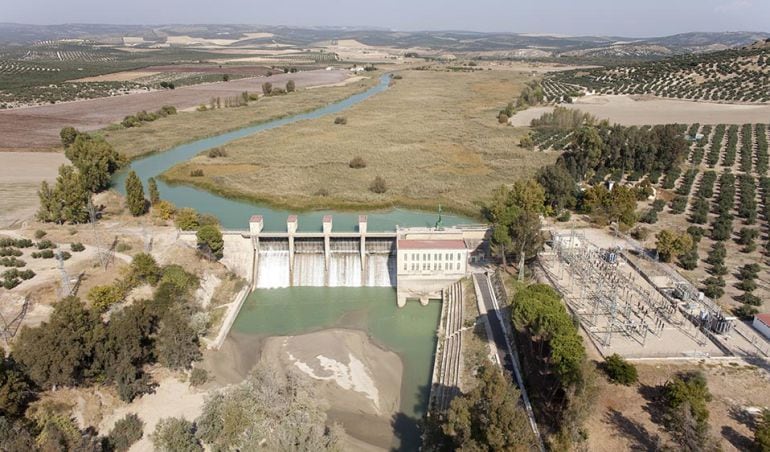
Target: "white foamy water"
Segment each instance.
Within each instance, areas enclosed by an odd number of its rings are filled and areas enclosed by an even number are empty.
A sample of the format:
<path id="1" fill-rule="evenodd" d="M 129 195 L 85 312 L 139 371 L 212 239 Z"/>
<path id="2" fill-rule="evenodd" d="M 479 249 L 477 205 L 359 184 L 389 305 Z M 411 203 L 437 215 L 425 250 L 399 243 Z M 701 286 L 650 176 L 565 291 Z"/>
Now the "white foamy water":
<path id="1" fill-rule="evenodd" d="M 371 254 L 367 256 L 367 265 L 366 286 L 371 287 L 391 287 L 396 285 L 396 276 L 395 259 L 386 254 Z"/>
<path id="2" fill-rule="evenodd" d="M 325 273 L 324 254 L 316 254 L 296 253 L 294 260 L 293 286 L 322 287 L 325 285 Z"/>
<path id="3" fill-rule="evenodd" d="M 361 287 L 361 268 L 360 255 L 357 253 L 348 253 L 332 252 L 330 260 L 329 277 L 329 287 Z"/>

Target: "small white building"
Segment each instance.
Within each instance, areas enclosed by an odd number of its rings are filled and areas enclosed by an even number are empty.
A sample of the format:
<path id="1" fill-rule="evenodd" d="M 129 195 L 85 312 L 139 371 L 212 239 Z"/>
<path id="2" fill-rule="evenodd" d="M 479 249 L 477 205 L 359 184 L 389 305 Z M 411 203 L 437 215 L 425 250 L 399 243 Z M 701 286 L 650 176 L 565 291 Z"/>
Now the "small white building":
<path id="1" fill-rule="evenodd" d="M 762 314 L 755 314 L 753 321 L 753 327 L 767 338 L 770 339 L 770 313 L 764 313 Z"/>

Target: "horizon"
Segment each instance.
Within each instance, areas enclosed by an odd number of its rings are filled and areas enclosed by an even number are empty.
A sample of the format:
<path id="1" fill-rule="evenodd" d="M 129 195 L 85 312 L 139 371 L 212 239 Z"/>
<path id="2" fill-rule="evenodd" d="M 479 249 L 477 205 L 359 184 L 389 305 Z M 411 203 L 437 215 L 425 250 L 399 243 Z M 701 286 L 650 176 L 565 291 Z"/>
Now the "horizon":
<path id="1" fill-rule="evenodd" d="M 768 33 L 766 20 L 770 15 L 770 3 L 753 0 L 684 0 L 676 2 L 665 0 L 651 0 L 642 4 L 619 4 L 610 0 L 589 0 L 575 4 L 567 0 L 544 0 L 535 4 L 494 0 L 479 0 L 473 4 L 427 0 L 419 3 L 397 0 L 374 8 L 348 0 L 328 4 L 306 0 L 296 0 L 291 9 L 272 8 L 264 1 L 222 0 L 215 6 L 180 0 L 169 0 L 162 11 L 158 11 L 152 0 L 136 0 L 130 10 L 106 10 L 98 0 L 71 0 L 64 2 L 49 0 L 29 0 L 25 2 L 14 2 L 6 7 L 2 22 L 23 25 L 51 26 L 73 24 L 92 25 L 156 26 L 165 25 L 242 25 L 281 26 L 299 28 L 345 28 L 415 32 L 464 31 L 482 33 L 505 33 L 574 36 L 617 36 L 639 38 L 666 36 L 686 33 L 745 32 Z M 692 31 L 694 23 L 701 31 Z"/>
<path id="2" fill-rule="evenodd" d="M 464 33 L 487 34 L 506 34 L 537 37 L 536 36 L 560 38 L 576 38 L 589 37 L 647 39 L 693 34 L 728 34 L 751 33 L 770 35 L 770 30 L 743 29 L 711 30 L 694 29 L 665 34 L 638 35 L 606 34 L 597 33 L 591 34 L 574 34 L 546 31 L 537 32 L 527 31 L 515 31 L 460 29 L 401 29 L 392 27 L 369 25 L 295 25 L 228 22 L 174 22 L 140 23 L 94 22 L 71 22 L 49 23 L 17 22 L 8 22 L 2 21 L 0 25 L 30 26 L 39 27 L 82 26 L 153 27 L 188 26 L 240 26 L 261 28 L 318 29 L 354 31 L 377 31 L 397 33 Z"/>

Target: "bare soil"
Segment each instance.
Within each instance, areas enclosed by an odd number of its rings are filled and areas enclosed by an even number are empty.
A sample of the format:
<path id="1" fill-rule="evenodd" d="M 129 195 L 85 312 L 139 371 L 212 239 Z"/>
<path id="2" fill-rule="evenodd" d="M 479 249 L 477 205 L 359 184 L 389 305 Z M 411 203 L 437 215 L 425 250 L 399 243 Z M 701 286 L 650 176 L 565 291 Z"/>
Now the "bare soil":
<path id="1" fill-rule="evenodd" d="M 24 219 L 34 215 L 37 209 L 38 203 L 37 191 L 42 181 L 51 182 L 55 180 L 59 166 L 68 162 L 62 153 L 55 153 L 8 152 L 10 153 L 0 153 L 0 227 L 6 227 L 19 223 Z"/>
<path id="2" fill-rule="evenodd" d="M 212 97 L 238 96 L 245 91 L 261 93 L 261 86 L 265 81 L 281 86 L 291 79 L 295 81 L 297 88 L 338 83 L 346 79 L 349 75 L 347 71 L 334 70 L 330 71 L 321 70 L 301 72 L 290 74 L 279 74 L 268 77 L 254 77 L 230 81 L 183 87 L 172 90 L 165 90 L 57 104 L 0 111 L 0 136 L 4 137 L 0 147 L 0 151 L 19 150 L 27 150 L 36 151 L 57 149 L 60 143 L 59 132 L 63 127 L 72 126 L 83 131 L 92 131 L 122 120 L 126 116 L 143 110 L 154 111 L 165 105 L 172 105 L 181 110 L 209 102 Z"/>

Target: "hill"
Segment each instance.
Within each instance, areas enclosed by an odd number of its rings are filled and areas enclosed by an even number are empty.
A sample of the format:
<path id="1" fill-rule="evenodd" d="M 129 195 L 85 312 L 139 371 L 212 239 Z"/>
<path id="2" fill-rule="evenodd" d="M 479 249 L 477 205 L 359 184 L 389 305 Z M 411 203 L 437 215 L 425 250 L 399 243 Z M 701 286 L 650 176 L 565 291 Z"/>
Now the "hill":
<path id="1" fill-rule="evenodd" d="M 690 54 L 673 56 L 662 60 L 612 66 L 587 70 L 577 70 L 556 74 L 549 77 L 549 83 L 560 85 L 576 85 L 586 91 L 601 94 L 650 94 L 663 97 L 709 101 L 758 103 L 770 102 L 770 48 L 765 40 L 746 47 L 700 54 Z"/>

